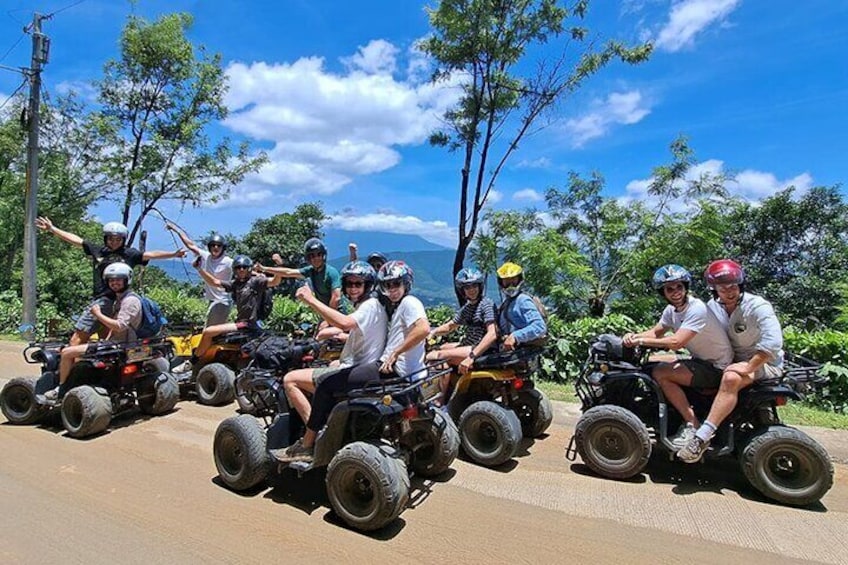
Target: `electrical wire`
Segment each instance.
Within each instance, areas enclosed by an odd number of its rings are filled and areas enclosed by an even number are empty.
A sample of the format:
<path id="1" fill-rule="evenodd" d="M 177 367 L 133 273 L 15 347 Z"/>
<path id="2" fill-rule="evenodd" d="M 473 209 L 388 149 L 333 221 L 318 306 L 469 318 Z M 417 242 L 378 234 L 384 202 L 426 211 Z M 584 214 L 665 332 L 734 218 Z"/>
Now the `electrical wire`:
<path id="1" fill-rule="evenodd" d="M 76 6 L 86 1 L 84 0 L 78 0 L 78 1 L 74 3 L 59 9 L 44 16 L 45 19 L 50 18 L 54 17 L 53 16 L 66 10 Z"/>
<path id="2" fill-rule="evenodd" d="M 150 210 L 157 213 L 165 224 L 172 224 L 188 236 L 188 232 L 176 222 L 166 217 L 158 208 L 154 206 Z M 192 282 L 195 282 L 195 278 L 191 274 L 186 265 L 185 258 L 181 258 L 181 263 L 184 269 L 187 279 Z M 177 238 L 173 231 L 167 230 L 169 232 L 176 247 L 181 247 L 183 242 L 177 242 Z"/>
<path id="3" fill-rule="evenodd" d="M 14 98 L 17 93 L 28 83 L 28 79 L 25 79 L 21 84 L 9 96 L 1 105 L 0 103 L 0 110 L 2 110 L 9 101 L 13 98 Z"/>
<path id="4" fill-rule="evenodd" d="M 18 45 L 26 35 L 25 33 L 22 33 L 20 37 L 17 40 L 0 58 L 0 62 L 2 62 Z"/>

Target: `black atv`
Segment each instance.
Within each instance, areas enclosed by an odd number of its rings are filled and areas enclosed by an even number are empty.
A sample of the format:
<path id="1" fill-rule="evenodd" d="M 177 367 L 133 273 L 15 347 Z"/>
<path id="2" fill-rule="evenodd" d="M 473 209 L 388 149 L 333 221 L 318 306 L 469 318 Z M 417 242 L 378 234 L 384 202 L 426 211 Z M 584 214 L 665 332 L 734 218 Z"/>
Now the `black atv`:
<path id="1" fill-rule="evenodd" d="M 58 376 L 60 353 L 64 343 L 48 342 L 31 343 L 23 352 L 26 362 L 42 365 L 41 378 L 14 378 L 5 385 L 0 395 L 0 408 L 10 423 L 22 425 L 42 422 L 58 412 L 69 437 L 81 438 L 104 432 L 113 418 L 137 405 L 144 414 L 157 415 L 171 411 L 179 399 L 179 389 L 176 381 L 168 370 L 168 359 L 171 355 L 171 344 L 162 338 L 152 338 L 133 342 L 121 343 L 107 341 L 90 343 L 88 352 L 79 358 L 72 369 L 68 379 L 59 389 L 59 400 L 50 400 L 43 394 L 58 386 Z"/>
<path id="2" fill-rule="evenodd" d="M 583 410 L 566 452 L 567 459 L 573 460 L 578 453 L 586 465 L 597 474 L 611 479 L 626 479 L 644 471 L 654 448 L 666 453 L 674 460 L 675 450 L 670 437 L 683 421 L 680 415 L 665 399 L 660 387 L 650 376 L 655 363 L 649 362 L 650 350 L 624 347 L 620 337 L 602 334 L 591 346 L 588 359 L 575 385 Z M 789 400 L 802 400 L 804 393 L 826 381 L 818 373 L 820 366 L 799 356 L 787 355 L 783 376 L 776 378 L 759 380 L 740 392 L 736 408 L 719 428 L 704 458 L 735 457 L 749 483 L 767 498 L 792 506 L 805 506 L 820 500 L 833 484 L 833 466 L 825 449 L 806 434 L 781 422 L 777 409 Z M 703 420 L 710 409 L 715 391 L 685 389 L 689 400 L 699 418 Z"/>
<path id="3" fill-rule="evenodd" d="M 226 486 L 237 491 L 244 491 L 260 485 L 273 474 L 290 467 L 300 475 L 326 466 L 326 486 L 331 506 L 338 516 L 353 528 L 364 531 L 379 529 L 394 520 L 406 507 L 410 486 L 409 471 L 428 477 L 439 475 L 448 469 L 457 455 L 459 444 L 458 432 L 451 419 L 433 405 L 438 393 L 438 372 L 412 384 L 404 378 L 376 382 L 346 393 L 334 408 L 324 429 L 319 433 L 312 462 L 279 463 L 269 454 L 269 450 L 287 447 L 302 435 L 303 424 L 295 412 L 290 412 L 280 380 L 269 374 L 267 380 L 251 379 L 249 394 L 254 395 L 254 403 L 265 407 L 259 412 L 261 419 L 245 414 L 228 418 L 217 427 L 213 448 L 215 463 L 220 477 Z"/>

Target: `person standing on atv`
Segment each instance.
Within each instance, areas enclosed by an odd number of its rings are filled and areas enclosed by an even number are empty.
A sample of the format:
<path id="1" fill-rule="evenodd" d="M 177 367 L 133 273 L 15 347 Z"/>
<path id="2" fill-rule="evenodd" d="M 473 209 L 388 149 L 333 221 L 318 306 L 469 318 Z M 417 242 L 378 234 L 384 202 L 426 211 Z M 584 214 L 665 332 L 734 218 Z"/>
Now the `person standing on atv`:
<path id="1" fill-rule="evenodd" d="M 103 247 L 96 242 L 85 240 L 76 234 L 57 228 L 47 216 L 36 218 L 35 224 L 38 229 L 51 233 L 73 246 L 82 248 L 85 254 L 91 257 L 94 269 L 93 294 L 93 301 L 79 317 L 75 325 L 75 330 L 70 340 L 70 345 L 80 345 L 88 342 L 91 335 L 99 329 L 100 323 L 91 312 L 91 307 L 97 304 L 105 315 L 112 315 L 114 298 L 103 277 L 106 267 L 114 263 L 121 262 L 132 268 L 138 265 L 146 265 L 149 260 L 183 257 L 187 251 L 181 248 L 174 251 L 148 251 L 142 252 L 126 245 L 128 230 L 126 226 L 118 222 L 109 222 L 103 225 Z"/>
<path id="2" fill-rule="evenodd" d="M 498 322 L 500 334 L 502 338 L 501 347 L 504 351 L 513 351 L 517 346 L 542 341 L 547 335 L 547 325 L 543 316 L 532 297 L 523 291 L 523 270 L 521 266 L 511 262 L 507 262 L 497 269 L 498 284 L 504 299 L 499 309 Z"/>
<path id="3" fill-rule="evenodd" d="M 323 242 L 317 238 L 311 238 L 304 244 L 304 256 L 309 265 L 298 269 L 280 266 L 276 267 L 270 267 L 258 266 L 259 272 L 268 272 L 285 278 L 304 279 L 308 278 L 311 283 L 313 292 L 321 302 L 338 311 L 341 297 L 341 279 L 338 269 L 326 263 L 327 251 Z M 275 263 L 282 265 L 282 260 L 277 253 L 273 257 Z"/>
<path id="4" fill-rule="evenodd" d="M 278 285 L 281 280 L 281 276 L 277 275 L 270 279 L 263 274 L 253 273 L 254 263 L 250 258 L 244 255 L 237 255 L 233 261 L 233 271 L 234 275 L 231 281 L 220 280 L 204 269 L 202 265 L 202 257 L 197 257 L 193 264 L 204 281 L 211 286 L 225 290 L 232 296 L 236 309 L 236 321 L 232 323 L 225 323 L 206 327 L 203 331 L 200 342 L 191 359 L 173 370 L 178 373 L 189 371 L 197 362 L 202 360 L 207 351 L 211 347 L 213 338 L 220 335 L 241 330 L 259 330 L 259 310 L 266 289 Z"/>
<path id="5" fill-rule="evenodd" d="M 464 375 L 469 372 L 474 363 L 475 358 L 487 352 L 497 341 L 496 315 L 494 302 L 485 295 L 485 275 L 476 268 L 463 268 L 455 276 L 455 287 L 458 293 L 462 293 L 466 300 L 453 319 L 432 330 L 430 337 L 451 333 L 461 326 L 465 326 L 465 336 L 458 342 L 446 343 L 438 349 L 427 354 L 426 358 L 427 362 L 443 360 L 450 365 L 458 367 L 459 372 Z M 446 399 L 451 376 L 449 372 L 440 378 L 440 388 L 443 394 L 443 401 Z"/>
<path id="6" fill-rule="evenodd" d="M 103 268 L 103 279 L 114 297 L 110 313 L 114 311 L 114 318 L 106 315 L 97 301 L 90 306 L 90 314 L 109 331 L 104 337 L 104 341 L 121 342 L 133 341 L 137 339 L 135 332 L 142 324 L 142 309 L 141 300 L 138 295 L 131 291 L 132 277 L 132 269 L 127 263 L 115 262 Z M 62 348 L 59 369 L 59 386 L 43 395 L 47 400 L 54 401 L 64 396 L 63 384 L 67 381 L 74 364 L 78 358 L 88 352 L 89 348 L 97 345 L 91 344 L 75 344 Z"/>
<path id="7" fill-rule="evenodd" d="M 354 311 L 347 315 L 331 308 L 318 300 L 307 285 L 297 289 L 296 296 L 331 325 L 349 334 L 336 366 L 298 369 L 288 372 L 283 379 L 284 388 L 290 404 L 298 413 L 304 422 L 310 422 L 312 407 L 305 393 L 314 393 L 317 386 L 333 373 L 341 369 L 364 363 L 374 363 L 382 353 L 385 345 L 388 319 L 385 310 L 378 300 L 370 295 L 376 281 L 376 273 L 370 265 L 359 260 L 346 264 L 341 272 L 343 292 L 354 307 Z M 307 432 L 298 449 L 314 445 L 314 434 L 307 426 Z"/>
<path id="8" fill-rule="evenodd" d="M 224 238 L 219 234 L 213 232 L 206 244 L 207 250 L 201 248 L 181 230 L 174 224 L 168 222 L 165 228 L 177 234 L 185 246 L 198 257 L 202 258 L 202 268 L 220 281 L 232 281 L 232 267 L 233 259 L 226 254 L 227 244 Z M 204 281 L 205 285 L 205 297 L 210 303 L 207 313 L 204 327 L 222 324 L 227 322 L 232 305 L 231 297 L 223 288 L 210 285 Z"/>
<path id="9" fill-rule="evenodd" d="M 760 379 L 778 377 L 782 375 L 784 353 L 782 331 L 780 323 L 771 304 L 763 298 L 745 291 L 745 274 L 741 266 L 732 260 L 722 259 L 710 263 L 705 271 L 704 278 L 713 295 L 707 306 L 724 328 L 733 349 L 733 363 L 724 369 L 719 388 L 708 415 L 693 437 L 677 454 L 683 462 L 692 463 L 699 461 L 706 451 L 717 429 L 736 406 L 739 392 Z"/>
<path id="10" fill-rule="evenodd" d="M 671 441 L 677 450 L 685 446 L 694 436 L 701 424 L 689 403 L 683 387 L 691 387 L 709 389 L 717 388 L 721 382 L 723 370 L 733 361 L 733 350 L 722 325 L 702 300 L 688 294 L 692 277 L 686 269 L 676 264 L 667 264 L 656 270 L 652 278 L 652 286 L 667 302 L 659 321 L 653 328 L 640 333 L 628 333 L 623 336 L 624 346 L 632 347 L 636 345 L 675 351 L 686 348 L 692 358 L 658 364 L 651 374 L 660 386 L 665 397 L 683 417 L 684 423 Z"/>
<path id="11" fill-rule="evenodd" d="M 280 461 L 311 461 L 318 432 L 326 423 L 336 402 L 335 395 L 383 378 L 408 377 L 411 381 L 425 377 L 426 368 L 424 364 L 425 350 L 424 343 L 430 330 L 425 310 L 420 300 L 410 294 L 414 278 L 413 270 L 402 261 L 388 261 L 377 274 L 377 280 L 382 296 L 382 304 L 389 319 L 388 333 L 382 353 L 377 361 L 365 362 L 327 374 L 315 390 L 310 417 L 306 425 L 306 432 L 303 438 L 291 446 L 271 453 Z"/>

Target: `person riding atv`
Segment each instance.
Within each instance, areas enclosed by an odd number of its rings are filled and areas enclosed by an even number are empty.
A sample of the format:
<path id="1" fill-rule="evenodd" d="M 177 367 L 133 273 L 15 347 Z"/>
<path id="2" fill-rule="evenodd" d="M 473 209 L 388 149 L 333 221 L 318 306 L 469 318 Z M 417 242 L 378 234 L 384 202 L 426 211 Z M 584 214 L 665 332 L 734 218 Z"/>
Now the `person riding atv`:
<path id="1" fill-rule="evenodd" d="M 651 349 L 644 347 L 626 347 L 621 339 L 612 335 L 600 335 L 591 346 L 588 358 L 575 384 L 583 411 L 566 451 L 567 458 L 573 460 L 579 454 L 585 465 L 602 477 L 622 480 L 630 478 L 644 471 L 654 449 L 665 451 L 672 460 L 678 449 L 670 433 L 680 425 L 682 418 L 677 411 L 669 410 L 663 390 L 650 375 L 657 364 L 649 360 Z M 740 392 L 737 404 L 716 432 L 705 458 L 735 457 L 749 483 L 767 498 L 792 506 L 805 506 L 820 500 L 833 484 L 833 466 L 824 448 L 804 433 L 781 422 L 777 407 L 785 404 L 788 399 L 801 400 L 804 393 L 827 380 L 817 375 L 819 366 L 808 360 L 787 355 L 787 365 L 780 375 L 760 379 Z M 715 390 L 685 388 L 686 398 L 699 418 L 704 418 L 713 403 Z"/>

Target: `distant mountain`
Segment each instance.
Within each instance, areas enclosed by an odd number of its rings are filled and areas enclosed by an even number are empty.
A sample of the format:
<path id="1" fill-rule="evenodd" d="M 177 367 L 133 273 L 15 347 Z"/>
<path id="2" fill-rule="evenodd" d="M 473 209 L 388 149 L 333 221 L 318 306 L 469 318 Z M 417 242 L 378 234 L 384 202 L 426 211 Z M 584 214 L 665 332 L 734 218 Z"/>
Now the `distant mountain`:
<path id="1" fill-rule="evenodd" d="M 385 232 L 355 231 L 328 229 L 325 233 L 324 241 L 331 257 L 343 256 L 347 257 L 348 249 L 348 244 L 352 242 L 357 244 L 360 255 L 365 257 L 372 252 L 377 251 L 390 255 L 394 252 L 442 251 L 450 248 L 429 242 L 417 235 L 394 234 Z"/>

